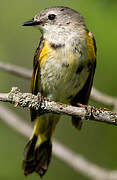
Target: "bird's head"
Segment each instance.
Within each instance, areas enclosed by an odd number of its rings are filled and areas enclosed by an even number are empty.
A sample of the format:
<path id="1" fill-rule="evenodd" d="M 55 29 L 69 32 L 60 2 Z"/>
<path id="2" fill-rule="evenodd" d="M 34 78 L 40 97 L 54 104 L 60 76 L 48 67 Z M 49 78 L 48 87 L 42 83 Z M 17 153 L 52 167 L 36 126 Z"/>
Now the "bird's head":
<path id="1" fill-rule="evenodd" d="M 67 7 L 58 6 L 56 7 L 47 8 L 41 11 L 36 15 L 35 15 L 33 19 L 24 23 L 23 26 L 35 26 L 39 28 L 42 33 L 47 32 L 52 32 L 54 31 L 59 32 L 67 30 L 72 31 L 78 27 L 76 26 L 84 25 L 84 20 L 80 13 L 79 13 L 74 10 Z"/>

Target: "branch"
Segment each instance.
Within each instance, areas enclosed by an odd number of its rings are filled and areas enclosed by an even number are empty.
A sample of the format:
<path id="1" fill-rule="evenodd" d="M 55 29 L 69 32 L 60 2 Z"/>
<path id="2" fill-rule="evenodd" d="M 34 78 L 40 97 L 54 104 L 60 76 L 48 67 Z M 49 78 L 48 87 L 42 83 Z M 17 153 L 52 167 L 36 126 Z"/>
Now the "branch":
<path id="1" fill-rule="evenodd" d="M 81 117 L 79 118 L 85 119 L 108 123 L 108 124 L 117 125 L 117 114 L 113 112 L 106 110 L 108 109 L 103 109 L 99 108 L 99 109 L 94 107 L 88 106 L 77 107 L 57 102 L 51 101 L 46 98 L 43 98 L 40 94 L 37 96 L 34 95 L 30 93 L 21 93 L 19 89 L 17 87 L 13 87 L 10 93 L 0 93 L 0 101 L 9 102 L 15 104 L 16 107 L 18 105 L 22 107 L 26 107 L 34 109 L 39 110 L 40 114 L 54 112 L 52 113 L 62 114 L 66 114 L 70 116 Z"/>
<path id="2" fill-rule="evenodd" d="M 117 178 L 117 171 L 106 170 L 106 169 L 99 167 L 96 165 L 88 161 L 80 155 L 77 154 L 70 150 L 62 144 L 56 140 L 54 138 L 53 147 L 53 154 L 60 159 L 66 163 L 77 172 L 80 172 L 81 174 L 94 180 L 116 180 Z M 9 126 L 14 130 L 24 136 L 29 138 L 32 132 L 32 127 L 29 125 L 25 123 L 14 113 L 3 105 L 0 105 L 0 118 Z"/>
<path id="3" fill-rule="evenodd" d="M 0 62 L 0 69 L 11 73 L 19 77 L 26 78 L 27 79 L 31 79 L 32 71 L 22 67 L 15 65 L 7 64 L 9 63 Z"/>
<path id="4" fill-rule="evenodd" d="M 98 90 L 94 88 L 92 88 L 91 94 L 91 98 L 97 102 L 99 102 L 100 104 L 100 102 L 107 105 L 112 106 L 114 107 L 114 111 L 117 112 L 117 98 L 115 97 L 113 97 L 101 92 Z"/>
<path id="5" fill-rule="evenodd" d="M 96 101 L 97 102 L 102 103 L 106 105 L 112 106 L 114 107 L 114 111 L 117 112 L 117 98 L 115 97 L 113 97 L 101 92 L 95 88 L 92 88 L 91 95 L 91 99 Z M 9 72 L 19 77 L 25 78 L 27 79 L 31 79 L 31 77 L 32 71 L 25 68 L 19 67 L 21 66 L 13 65 L 6 63 L 0 62 L 0 69 L 4 70 L 5 71 Z"/>

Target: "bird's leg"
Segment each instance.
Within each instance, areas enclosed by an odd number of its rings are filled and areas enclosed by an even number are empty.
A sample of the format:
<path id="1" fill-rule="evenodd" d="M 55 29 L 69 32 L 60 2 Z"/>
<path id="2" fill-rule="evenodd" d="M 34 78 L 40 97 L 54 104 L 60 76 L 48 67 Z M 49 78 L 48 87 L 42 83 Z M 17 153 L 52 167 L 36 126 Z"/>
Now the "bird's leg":
<path id="1" fill-rule="evenodd" d="M 39 91 L 37 95 L 38 107 L 41 108 L 41 105 L 44 100 L 44 98 Z"/>
<path id="2" fill-rule="evenodd" d="M 80 107 L 84 107 L 86 106 L 80 103 L 77 103 L 77 106 Z"/>

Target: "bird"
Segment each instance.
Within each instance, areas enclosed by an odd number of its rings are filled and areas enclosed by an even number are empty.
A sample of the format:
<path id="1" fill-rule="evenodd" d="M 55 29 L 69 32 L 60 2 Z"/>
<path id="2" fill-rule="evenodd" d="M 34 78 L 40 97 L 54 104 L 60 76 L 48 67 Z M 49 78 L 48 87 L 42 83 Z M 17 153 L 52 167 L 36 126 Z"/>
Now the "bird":
<path id="1" fill-rule="evenodd" d="M 40 92 L 42 96 L 46 97 L 50 100 L 63 103 L 69 104 L 74 106 L 87 105 L 89 98 L 93 82 L 94 75 L 96 66 L 96 43 L 93 35 L 87 28 L 83 16 L 78 12 L 68 7 L 60 6 L 56 6 L 54 7 L 50 7 L 42 10 L 34 16 L 34 18 L 24 23 L 23 26 L 31 26 L 35 27 L 40 30 L 42 35 L 35 53 L 33 63 L 33 71 L 31 83 L 31 88 L 30 92 L 36 96 Z M 51 158 L 52 154 L 52 140 L 56 126 L 61 116 L 61 115 L 50 113 L 45 113 L 40 115 L 38 110 L 30 109 L 31 120 L 35 122 L 34 129 L 30 138 L 24 150 L 24 156 L 22 166 L 25 175 L 35 172 L 42 177 L 46 172 L 50 163 Z M 72 117 L 72 124 L 76 129 L 80 130 L 82 125 L 82 119 L 77 117 Z"/>

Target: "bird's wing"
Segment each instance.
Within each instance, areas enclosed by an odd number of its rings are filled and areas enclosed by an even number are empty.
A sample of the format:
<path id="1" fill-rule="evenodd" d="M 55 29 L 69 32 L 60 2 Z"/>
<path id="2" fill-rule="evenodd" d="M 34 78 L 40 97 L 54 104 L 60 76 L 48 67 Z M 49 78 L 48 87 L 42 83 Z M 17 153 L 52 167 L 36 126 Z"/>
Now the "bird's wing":
<path id="1" fill-rule="evenodd" d="M 38 46 L 35 53 L 33 61 L 33 71 L 31 83 L 31 90 L 30 88 L 31 93 L 37 95 L 38 91 L 39 91 L 38 86 L 39 88 L 38 84 L 39 78 L 40 67 L 39 58 L 41 52 L 44 45 L 44 40 L 41 38 Z"/>
<path id="2" fill-rule="evenodd" d="M 36 50 L 33 61 L 33 71 L 31 83 L 31 87 L 30 91 L 33 95 L 34 93 L 36 96 L 39 91 L 40 77 L 39 79 L 40 75 L 40 65 L 39 58 L 41 53 L 44 46 L 44 42 L 43 38 L 41 38 L 37 49 Z M 37 111 L 33 109 L 30 109 L 31 119 L 33 121 L 34 121 L 37 115 Z"/>
<path id="3" fill-rule="evenodd" d="M 73 99 L 71 103 L 72 105 L 77 106 L 79 102 L 81 104 L 87 105 L 89 98 L 93 82 L 94 72 L 95 74 L 96 62 L 96 45 L 95 40 L 91 32 L 88 32 L 87 41 L 87 54 L 90 61 L 90 64 L 89 75 L 86 82 L 83 87 L 77 94 Z M 73 117 L 72 120 L 73 125 L 77 128 L 80 129 L 81 124 L 79 123 L 81 123 L 78 118 Z"/>

